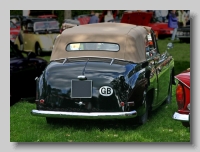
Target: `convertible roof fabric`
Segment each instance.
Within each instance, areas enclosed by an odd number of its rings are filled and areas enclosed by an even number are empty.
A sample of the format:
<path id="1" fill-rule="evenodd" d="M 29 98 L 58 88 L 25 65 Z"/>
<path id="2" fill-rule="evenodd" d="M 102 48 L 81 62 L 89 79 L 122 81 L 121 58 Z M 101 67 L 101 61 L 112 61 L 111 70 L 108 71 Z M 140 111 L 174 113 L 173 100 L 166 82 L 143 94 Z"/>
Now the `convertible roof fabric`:
<path id="1" fill-rule="evenodd" d="M 133 25 L 124 23 L 112 23 L 109 22 L 105 23 L 99 23 L 82 25 L 71 28 L 65 30 L 56 38 L 52 52 L 51 56 L 50 61 L 59 59 L 63 58 L 78 57 L 103 57 L 114 58 L 131 61 L 137 63 L 142 62 L 146 60 L 145 42 L 145 38 L 151 29 L 150 27 L 140 26 Z M 66 46 L 70 43 L 79 43 L 82 42 L 93 42 L 104 43 L 102 42 L 116 43 L 120 45 L 120 50 L 116 52 L 110 51 L 95 50 L 93 51 L 80 50 L 76 51 L 66 51 Z"/>

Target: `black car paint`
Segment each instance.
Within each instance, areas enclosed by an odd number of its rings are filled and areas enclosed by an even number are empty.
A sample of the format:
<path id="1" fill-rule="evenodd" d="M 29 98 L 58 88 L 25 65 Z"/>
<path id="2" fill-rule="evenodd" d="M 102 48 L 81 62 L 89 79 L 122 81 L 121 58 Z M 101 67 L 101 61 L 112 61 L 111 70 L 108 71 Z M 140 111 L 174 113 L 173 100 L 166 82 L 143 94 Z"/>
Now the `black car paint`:
<path id="1" fill-rule="evenodd" d="M 72 98 L 70 97 L 71 91 L 71 79 L 76 79 L 78 80 L 77 76 L 81 75 L 85 65 L 86 61 L 74 62 L 76 61 L 70 62 L 70 61 L 64 64 L 57 62 L 51 62 L 39 80 L 39 90 L 38 95 L 39 95 L 38 99 L 42 99 L 46 100 L 44 104 L 40 104 L 39 108 L 45 110 L 43 109 L 59 110 L 68 108 L 73 111 L 72 109 L 82 111 L 122 111 L 120 104 L 121 103 L 115 102 L 119 99 L 120 102 L 125 102 L 125 106 L 127 101 L 134 100 L 136 105 L 141 103 L 141 100 L 143 100 L 140 95 L 143 95 L 143 93 L 146 88 L 147 83 L 147 79 L 143 77 L 144 73 L 140 67 L 139 69 L 137 64 L 131 64 L 127 62 L 122 62 L 116 60 L 110 66 L 110 62 L 104 62 L 96 61 L 98 62 L 91 61 L 88 62 L 85 71 L 85 75 L 87 78 L 87 80 L 92 80 L 93 84 L 93 91 L 92 98 L 88 99 L 81 99 L 86 105 L 90 103 L 92 106 L 88 107 L 86 106 L 83 108 L 74 103 L 74 101 L 79 101 L 80 99 Z M 105 97 L 99 94 L 98 91 L 102 86 L 109 86 L 113 88 L 114 92 L 111 96 Z M 130 95 L 134 92 L 137 92 L 137 96 L 134 97 Z"/>
<path id="2" fill-rule="evenodd" d="M 33 52 L 27 53 L 27 57 L 24 57 L 22 53 L 22 51 L 18 50 L 16 46 L 10 41 L 10 88 L 10 99 L 11 104 L 15 103 L 17 101 L 21 99 L 19 98 L 30 97 L 35 97 L 36 91 L 36 83 L 35 78 L 40 75 L 41 75 L 43 70 L 45 69 L 47 65 L 47 61 L 44 60 L 40 58 L 36 58 L 35 54 Z"/>

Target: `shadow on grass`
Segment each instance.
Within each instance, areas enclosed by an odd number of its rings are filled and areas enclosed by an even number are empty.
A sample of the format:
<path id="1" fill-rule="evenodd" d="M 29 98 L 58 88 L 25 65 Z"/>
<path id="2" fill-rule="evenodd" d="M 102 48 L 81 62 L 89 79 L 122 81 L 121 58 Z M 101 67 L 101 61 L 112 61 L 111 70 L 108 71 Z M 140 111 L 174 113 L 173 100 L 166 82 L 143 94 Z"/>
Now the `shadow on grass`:
<path id="1" fill-rule="evenodd" d="M 129 130 L 135 130 L 143 126 L 144 125 L 152 125 L 152 120 L 157 118 L 159 114 L 163 112 L 163 109 L 169 104 L 163 103 L 160 107 L 153 111 L 149 113 L 148 121 L 144 124 L 142 125 L 138 124 L 137 119 L 137 118 L 119 119 L 104 120 L 102 119 L 63 119 L 57 119 L 52 123 L 47 125 L 50 127 L 55 128 L 63 128 L 63 126 L 72 128 L 80 130 L 92 130 L 98 128 L 100 131 L 108 129 Z"/>
<path id="2" fill-rule="evenodd" d="M 175 75 L 176 75 L 184 71 L 189 68 L 190 68 L 190 62 L 186 61 L 176 61 L 174 62 L 175 70 Z"/>
<path id="3" fill-rule="evenodd" d="M 71 127 L 75 129 L 82 130 L 92 130 L 97 128 L 102 131 L 102 130 L 109 129 L 129 130 L 133 130 L 137 129 L 140 125 L 138 125 L 135 119 L 114 119 L 110 120 L 96 119 L 93 120 L 89 119 L 56 119 L 55 123 L 49 124 L 48 123 L 49 127 L 54 127 L 58 128 L 58 127 L 62 128 L 63 126 L 67 127 Z"/>

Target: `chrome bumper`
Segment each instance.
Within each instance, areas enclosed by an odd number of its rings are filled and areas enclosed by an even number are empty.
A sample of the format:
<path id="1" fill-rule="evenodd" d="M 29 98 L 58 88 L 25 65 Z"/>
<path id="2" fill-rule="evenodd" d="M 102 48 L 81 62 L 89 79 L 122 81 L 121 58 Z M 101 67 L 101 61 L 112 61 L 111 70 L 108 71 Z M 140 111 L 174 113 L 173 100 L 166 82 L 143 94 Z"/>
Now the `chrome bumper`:
<path id="1" fill-rule="evenodd" d="M 180 121 L 182 121 L 189 122 L 190 118 L 190 114 L 182 114 L 175 112 L 173 116 L 173 119 Z"/>
<path id="2" fill-rule="evenodd" d="M 105 113 L 97 112 L 84 113 L 82 112 L 68 112 L 54 111 L 50 111 L 36 110 L 32 110 L 31 113 L 32 115 L 37 116 L 46 117 L 63 118 L 75 118 L 92 119 L 97 119 L 101 118 L 106 119 L 120 119 L 133 118 L 137 116 L 137 112 L 136 111 L 124 112 L 103 112 Z"/>

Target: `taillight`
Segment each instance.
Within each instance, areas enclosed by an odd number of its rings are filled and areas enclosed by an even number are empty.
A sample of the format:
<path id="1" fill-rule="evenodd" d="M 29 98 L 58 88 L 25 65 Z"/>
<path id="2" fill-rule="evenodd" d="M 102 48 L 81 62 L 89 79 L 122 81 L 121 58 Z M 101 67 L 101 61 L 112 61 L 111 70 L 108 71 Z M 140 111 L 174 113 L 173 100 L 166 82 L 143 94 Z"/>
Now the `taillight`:
<path id="1" fill-rule="evenodd" d="M 178 108 L 179 110 L 183 108 L 184 106 L 184 101 L 185 103 L 184 99 L 185 101 L 184 94 L 184 90 L 182 85 L 180 84 L 178 84 L 176 90 L 176 98 L 178 106 Z"/>

